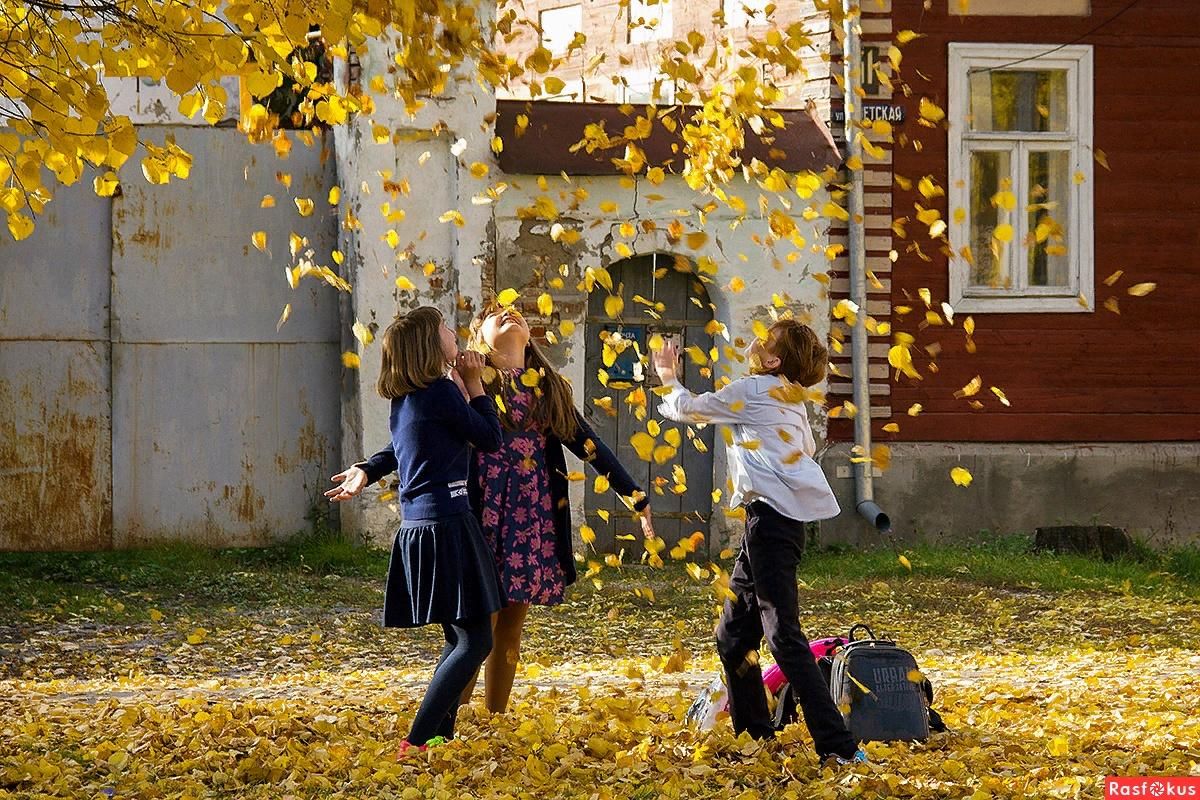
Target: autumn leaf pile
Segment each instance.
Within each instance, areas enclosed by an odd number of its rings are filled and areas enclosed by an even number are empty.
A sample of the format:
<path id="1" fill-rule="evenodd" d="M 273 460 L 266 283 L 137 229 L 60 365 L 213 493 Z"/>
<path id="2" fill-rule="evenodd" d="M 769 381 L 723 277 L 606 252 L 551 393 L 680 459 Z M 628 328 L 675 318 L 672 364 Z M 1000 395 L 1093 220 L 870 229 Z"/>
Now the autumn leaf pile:
<path id="1" fill-rule="evenodd" d="M 566 605 L 532 613 L 512 713 L 492 717 L 475 707 L 462 711 L 459 741 L 399 764 L 392 757 L 421 696 L 439 645 L 434 630 L 384 631 L 376 625 L 380 596 L 378 577 L 290 576 L 267 582 L 254 570 L 212 577 L 205 594 L 124 588 L 121 579 L 36 602 L 21 594 L 0 619 L 0 797 L 271 797 L 530 798 L 1099 797 L 1105 774 L 1200 774 L 1200 622 L 1195 595 L 1139 584 L 1062 592 L 987 586 L 969 579 L 922 577 L 923 562 L 914 555 L 914 573 L 861 581 L 802 573 L 801 606 L 810 635 L 837 634 L 859 619 L 890 632 L 914 652 L 937 690 L 936 704 L 952 730 L 923 744 L 869 744 L 872 763 L 836 771 L 820 769 L 803 726 L 791 726 L 776 742 L 766 745 L 733 736 L 727 722 L 704 734 L 684 725 L 684 711 L 716 669 L 711 637 L 715 605 L 684 570 L 609 569 L 602 590 L 586 584 L 573 589 Z M 654 603 L 633 589 L 653 586 Z"/>

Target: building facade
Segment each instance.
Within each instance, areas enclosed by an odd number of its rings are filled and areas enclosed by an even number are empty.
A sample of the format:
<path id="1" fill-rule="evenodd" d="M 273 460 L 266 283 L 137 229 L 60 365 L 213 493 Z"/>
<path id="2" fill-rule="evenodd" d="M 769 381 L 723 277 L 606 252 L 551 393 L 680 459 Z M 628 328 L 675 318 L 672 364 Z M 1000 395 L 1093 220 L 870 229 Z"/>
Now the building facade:
<path id="1" fill-rule="evenodd" d="M 1196 541 L 1198 529 L 1189 511 L 1200 498 L 1200 344 L 1195 333 L 1200 217 L 1200 158 L 1178 135 L 1200 90 L 1173 78 L 1177 64 L 1200 46 L 1200 15 L 1187 0 L 969 0 L 894 0 L 883 10 L 864 5 L 863 42 L 885 50 L 908 30 L 895 93 L 866 102 L 869 113 L 898 118 L 882 159 L 867 158 L 867 219 L 906 221 L 867 242 L 868 262 L 887 268 L 871 286 L 871 314 L 915 338 L 916 379 L 887 364 L 888 337 L 872 337 L 873 438 L 891 447 L 891 467 L 875 479 L 876 498 L 902 534 L 930 538 L 1024 531 L 1043 525 L 1104 523 L 1123 526 L 1158 547 Z M 842 498 L 853 498 L 852 482 L 843 476 L 853 434 L 848 421 L 833 419 L 827 469 Z M 825 527 L 831 537 L 867 542 L 873 533 L 845 516 Z M 948 227 L 948 246 L 932 245 L 919 214 L 934 208 Z M 947 474 L 959 465 L 975 476 L 969 489 L 952 485 Z M 945 122 L 923 125 L 922 103 L 945 111 Z M 944 299 L 954 310 L 953 322 L 939 305 Z"/>

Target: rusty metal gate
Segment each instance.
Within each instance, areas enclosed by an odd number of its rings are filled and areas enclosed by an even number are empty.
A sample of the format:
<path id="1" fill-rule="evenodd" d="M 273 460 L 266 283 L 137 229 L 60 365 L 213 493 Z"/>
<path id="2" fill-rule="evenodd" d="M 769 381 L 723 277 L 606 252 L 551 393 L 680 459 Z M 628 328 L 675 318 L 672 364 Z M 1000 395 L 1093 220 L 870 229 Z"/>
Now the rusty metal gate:
<path id="1" fill-rule="evenodd" d="M 699 530 L 707 536 L 712 508 L 714 427 L 694 431 L 700 447 L 689 439 L 686 426 L 663 419 L 657 411 L 657 399 L 650 391 L 659 381 L 636 366 L 632 348 L 610 366 L 604 366 L 602 336 L 616 332 L 637 343 L 642 353 L 646 353 L 648 339 L 655 334 L 677 340 L 681 349 L 696 344 L 707 354 L 713 344 L 713 336 L 704 329 L 713 317 L 707 293 L 695 275 L 677 269 L 675 256 L 654 254 L 622 260 L 608 267 L 614 283 L 620 285 L 625 302 L 621 323 L 609 318 L 603 305 L 607 294 L 600 289 L 591 293 L 586 324 L 585 373 L 586 398 L 584 414 L 601 439 L 609 445 L 637 482 L 649 493 L 657 535 L 670 544 Z M 596 545 L 602 552 L 618 549 L 627 543 L 615 537 L 641 532 L 612 491 L 597 495 L 590 479 L 584 494 L 587 522 L 597 533 Z M 676 456 L 662 464 L 641 460 L 630 441 L 635 431 L 645 431 L 649 420 L 660 424 L 659 441 L 665 443 L 671 429 L 681 437 Z M 684 358 L 684 384 L 694 392 L 711 391 L 714 379 L 689 358 Z M 646 418 L 638 421 L 635 406 L 624 401 L 629 390 L 640 386 L 647 394 Z M 673 467 L 678 464 L 684 468 L 686 492 L 677 494 Z M 664 306 L 657 319 L 645 312 L 649 307 L 634 300 L 635 296 Z M 591 399 L 611 396 L 611 413 L 597 406 Z M 600 383 L 600 372 L 608 376 L 608 388 Z M 605 522 L 600 511 L 609 512 L 610 522 Z"/>
<path id="2" fill-rule="evenodd" d="M 123 172 L 122 194 L 111 200 L 95 197 L 88 180 L 59 189 L 33 236 L 22 242 L 0 241 L 0 530 L 0 549 L 92 549 L 181 540 L 224 545 L 256 545 L 300 530 L 330 469 L 337 463 L 340 419 L 338 298 L 333 290 L 315 283 L 291 290 L 282 274 L 291 232 L 304 235 L 320 264 L 336 246 L 337 216 L 323 201 L 334 179 L 333 159 L 296 141 L 287 161 L 249 145 L 234 128 L 149 127 L 138 130 L 143 140 L 160 142 L 169 131 L 196 159 L 191 177 L 165 186 L 149 186 L 132 161 Z M 273 255 L 263 255 L 249 245 L 252 231 L 265 230 Z M 318 210 L 311 218 L 298 217 L 293 198 L 312 198 Z M 277 333 L 275 320 L 290 301 L 293 318 Z M 278 200 L 274 209 L 260 207 L 268 192 Z M 291 177 L 291 189 L 280 183 L 281 171 Z"/>

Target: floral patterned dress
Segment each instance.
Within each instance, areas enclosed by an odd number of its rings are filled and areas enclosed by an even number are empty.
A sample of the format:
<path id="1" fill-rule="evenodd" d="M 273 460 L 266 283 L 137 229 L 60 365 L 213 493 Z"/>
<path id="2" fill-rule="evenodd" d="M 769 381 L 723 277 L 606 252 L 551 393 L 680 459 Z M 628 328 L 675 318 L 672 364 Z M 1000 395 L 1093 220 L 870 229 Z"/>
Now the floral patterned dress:
<path id="1" fill-rule="evenodd" d="M 565 577 L 557 555 L 557 543 L 548 469 L 545 454 L 547 442 L 545 432 L 537 428 L 524 426 L 535 398 L 532 391 L 516 380 L 522 370 L 514 370 L 504 376 L 516 388 L 504 397 L 510 419 L 518 429 L 504 431 L 504 446 L 495 453 L 477 452 L 479 481 L 482 492 L 482 528 L 488 544 L 495 556 L 501 590 L 509 603 L 552 605 L 563 602 L 566 586 Z"/>

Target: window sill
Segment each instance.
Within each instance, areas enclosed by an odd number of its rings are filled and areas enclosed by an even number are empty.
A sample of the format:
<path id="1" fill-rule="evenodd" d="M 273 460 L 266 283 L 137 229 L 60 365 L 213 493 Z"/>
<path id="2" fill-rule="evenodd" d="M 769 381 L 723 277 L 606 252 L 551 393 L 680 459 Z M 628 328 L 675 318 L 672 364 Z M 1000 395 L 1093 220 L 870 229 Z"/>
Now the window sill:
<path id="1" fill-rule="evenodd" d="M 1093 313 L 1095 309 L 1091 297 L 1086 297 L 1087 305 L 1082 305 L 1078 297 L 1016 296 L 967 296 L 954 299 L 950 303 L 956 314 L 969 313 L 973 314 L 992 313 Z"/>

